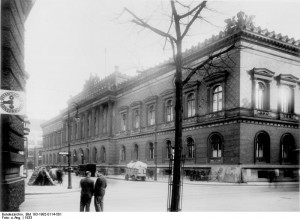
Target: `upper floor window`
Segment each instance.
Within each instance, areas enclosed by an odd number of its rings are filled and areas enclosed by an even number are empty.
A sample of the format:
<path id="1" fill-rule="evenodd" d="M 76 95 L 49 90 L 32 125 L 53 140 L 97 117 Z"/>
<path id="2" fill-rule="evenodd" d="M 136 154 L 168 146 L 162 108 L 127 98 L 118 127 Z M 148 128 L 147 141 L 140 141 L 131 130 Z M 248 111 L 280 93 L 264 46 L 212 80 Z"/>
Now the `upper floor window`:
<path id="1" fill-rule="evenodd" d="M 149 160 L 154 160 L 154 146 L 152 142 L 150 142 L 149 145 Z"/>
<path id="2" fill-rule="evenodd" d="M 292 111 L 292 91 L 290 87 L 286 86 L 282 86 L 280 92 L 281 98 L 280 96 L 281 102 L 281 112 L 286 113 L 291 113 Z"/>
<path id="3" fill-rule="evenodd" d="M 174 117 L 173 116 L 173 102 L 172 100 L 168 100 L 166 104 L 166 121 L 169 122 L 173 121 Z"/>
<path id="4" fill-rule="evenodd" d="M 150 125 L 150 126 L 155 124 L 155 110 L 154 105 L 150 105 L 148 109 L 148 125 Z"/>
<path id="5" fill-rule="evenodd" d="M 57 163 L 60 163 L 61 161 L 61 156 L 58 152 L 57 154 Z"/>
<path id="6" fill-rule="evenodd" d="M 174 157 L 174 149 L 173 148 L 170 140 L 167 140 L 166 143 L 166 158 L 171 159 L 175 158 Z"/>
<path id="7" fill-rule="evenodd" d="M 78 159 L 76 150 L 74 150 L 73 153 L 73 163 L 77 162 Z M 58 157 L 58 159 L 59 159 L 59 158 Z"/>
<path id="8" fill-rule="evenodd" d="M 209 137 L 210 153 L 210 157 L 215 158 L 221 158 L 222 156 L 222 150 L 223 144 L 221 136 L 218 134 L 213 134 Z"/>
<path id="9" fill-rule="evenodd" d="M 79 151 L 80 156 L 81 160 L 81 164 L 84 164 L 85 163 L 85 159 L 83 150 L 80 148 Z"/>
<path id="10" fill-rule="evenodd" d="M 139 158 L 138 156 L 139 154 L 138 150 L 139 152 L 138 146 L 139 145 L 135 144 L 133 154 L 133 158 L 134 160 L 138 160 Z"/>
<path id="11" fill-rule="evenodd" d="M 125 146 L 122 146 L 121 153 L 121 161 L 126 161 L 126 150 Z"/>
<path id="12" fill-rule="evenodd" d="M 265 162 L 269 163 L 270 159 L 270 140 L 269 135 L 265 132 L 261 132 L 257 134 L 255 138 L 255 161 L 258 162 Z"/>
<path id="13" fill-rule="evenodd" d="M 90 152 L 88 148 L 86 150 L 86 162 L 88 163 L 90 160 Z"/>
<path id="14" fill-rule="evenodd" d="M 127 120 L 127 116 L 126 113 L 122 113 L 121 116 L 121 131 L 126 131 Z"/>
<path id="15" fill-rule="evenodd" d="M 187 98 L 187 115 L 188 117 L 192 117 L 195 116 L 195 97 L 194 93 L 190 93 Z"/>
<path id="16" fill-rule="evenodd" d="M 92 158 L 93 156 L 92 160 L 93 158 L 93 162 L 97 163 L 97 149 L 95 146 L 93 149 L 93 153 Z"/>
<path id="17" fill-rule="evenodd" d="M 187 138 L 186 143 L 187 144 L 186 149 L 186 157 L 189 158 L 194 158 L 195 156 L 195 149 L 194 140 L 191 138 Z"/>
<path id="18" fill-rule="evenodd" d="M 102 147 L 101 150 L 101 162 L 106 162 L 106 151 L 105 147 Z"/>
<path id="19" fill-rule="evenodd" d="M 256 109 L 258 109 L 262 110 L 266 108 L 266 87 L 262 82 L 258 82 L 256 85 L 256 90 L 255 94 L 256 100 L 256 106 L 255 104 Z"/>
<path id="20" fill-rule="evenodd" d="M 222 86 L 218 85 L 220 86 L 216 86 L 213 90 L 212 97 L 213 95 L 213 112 L 220 111 L 223 109 L 223 91 Z"/>
<path id="21" fill-rule="evenodd" d="M 133 122 L 134 128 L 137 129 L 140 127 L 140 113 L 138 109 L 135 109 L 134 111 L 133 120 L 134 118 Z"/>

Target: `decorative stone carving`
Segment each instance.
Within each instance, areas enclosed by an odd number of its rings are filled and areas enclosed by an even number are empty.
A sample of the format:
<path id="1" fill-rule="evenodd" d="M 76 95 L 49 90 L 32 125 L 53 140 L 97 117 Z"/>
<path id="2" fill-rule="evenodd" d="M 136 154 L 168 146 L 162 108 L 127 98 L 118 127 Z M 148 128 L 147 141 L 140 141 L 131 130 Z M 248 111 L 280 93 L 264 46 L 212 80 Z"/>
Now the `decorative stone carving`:
<path id="1" fill-rule="evenodd" d="M 245 29 L 245 28 L 250 30 L 253 29 L 254 25 L 253 24 L 253 20 L 255 16 L 246 16 L 244 12 L 240 11 L 237 15 L 237 21 L 235 16 L 230 19 L 226 19 L 225 22 L 227 25 L 224 32 L 231 33 L 237 30 Z"/>

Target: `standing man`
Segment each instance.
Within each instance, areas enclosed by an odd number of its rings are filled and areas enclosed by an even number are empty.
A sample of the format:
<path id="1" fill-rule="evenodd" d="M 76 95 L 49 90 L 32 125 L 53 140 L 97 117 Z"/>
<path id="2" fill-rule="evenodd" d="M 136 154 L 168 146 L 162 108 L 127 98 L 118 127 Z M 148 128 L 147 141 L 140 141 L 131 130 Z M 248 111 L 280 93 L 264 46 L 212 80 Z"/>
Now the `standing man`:
<path id="1" fill-rule="evenodd" d="M 82 179 L 81 178 L 80 184 L 81 190 L 80 207 L 80 212 L 84 212 L 84 208 L 86 212 L 89 212 L 90 210 L 90 205 L 93 194 L 94 188 L 94 181 L 89 177 L 91 177 L 91 173 L 90 171 L 86 171 L 86 177 Z"/>
<path id="2" fill-rule="evenodd" d="M 94 203 L 96 212 L 103 212 L 103 199 L 105 194 L 105 190 L 107 186 L 107 182 L 105 177 L 98 171 L 97 170 L 96 174 L 98 178 L 97 179 L 95 184 L 94 197 Z"/>

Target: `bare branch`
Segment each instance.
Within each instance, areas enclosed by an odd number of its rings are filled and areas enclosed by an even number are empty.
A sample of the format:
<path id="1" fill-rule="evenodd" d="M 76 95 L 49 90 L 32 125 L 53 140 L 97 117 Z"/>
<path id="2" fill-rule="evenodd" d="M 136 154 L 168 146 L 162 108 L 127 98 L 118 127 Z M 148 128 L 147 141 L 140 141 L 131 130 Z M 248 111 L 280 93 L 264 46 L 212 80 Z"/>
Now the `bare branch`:
<path id="1" fill-rule="evenodd" d="M 197 71 L 198 70 L 203 67 L 210 62 L 215 58 L 220 56 L 221 55 L 226 53 L 235 48 L 235 44 L 232 45 L 226 49 L 221 51 L 220 52 L 213 55 L 210 55 L 207 60 L 206 60 L 192 70 L 188 75 L 183 81 L 182 83 L 184 86 Z"/>
<path id="2" fill-rule="evenodd" d="M 134 17 L 135 19 L 132 20 L 132 22 L 138 25 L 146 28 L 156 33 L 161 36 L 173 39 L 176 43 L 176 39 L 173 36 L 158 29 L 152 26 L 145 22 L 141 19 L 128 9 L 125 6 L 124 10 L 126 11 Z"/>
<path id="3" fill-rule="evenodd" d="M 197 18 L 200 13 L 206 5 L 206 1 L 203 1 L 199 6 L 198 10 L 195 14 L 192 19 L 188 24 L 185 30 L 182 35 L 182 38 L 184 38 L 184 37 L 187 33 L 189 29 L 194 22 Z"/>
<path id="4" fill-rule="evenodd" d="M 195 11 L 206 6 L 206 2 L 208 1 L 204 1 L 202 2 L 193 9 L 185 14 L 179 16 L 179 20 L 180 19 L 184 18 L 193 14 L 194 11 L 195 13 Z M 201 11 L 203 9 L 199 10 Z"/>

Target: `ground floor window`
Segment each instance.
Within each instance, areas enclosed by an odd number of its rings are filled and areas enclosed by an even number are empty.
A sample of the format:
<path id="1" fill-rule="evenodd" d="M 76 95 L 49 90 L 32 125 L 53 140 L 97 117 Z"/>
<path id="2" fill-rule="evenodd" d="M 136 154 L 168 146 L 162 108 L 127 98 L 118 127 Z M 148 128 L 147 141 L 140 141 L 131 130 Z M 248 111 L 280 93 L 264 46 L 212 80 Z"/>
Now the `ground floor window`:
<path id="1" fill-rule="evenodd" d="M 255 162 L 264 162 L 269 163 L 270 161 L 270 140 L 269 135 L 265 132 L 260 132 L 256 135 L 255 140 Z"/>
<path id="2" fill-rule="evenodd" d="M 281 163 L 293 163 L 294 161 L 294 156 L 295 142 L 293 136 L 290 134 L 284 134 L 281 139 Z"/>
<path id="3" fill-rule="evenodd" d="M 223 140 L 221 135 L 217 133 L 213 133 L 215 134 L 210 135 L 209 140 L 210 157 L 213 158 L 221 158 L 222 156 Z"/>

